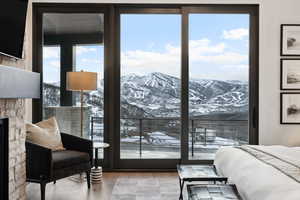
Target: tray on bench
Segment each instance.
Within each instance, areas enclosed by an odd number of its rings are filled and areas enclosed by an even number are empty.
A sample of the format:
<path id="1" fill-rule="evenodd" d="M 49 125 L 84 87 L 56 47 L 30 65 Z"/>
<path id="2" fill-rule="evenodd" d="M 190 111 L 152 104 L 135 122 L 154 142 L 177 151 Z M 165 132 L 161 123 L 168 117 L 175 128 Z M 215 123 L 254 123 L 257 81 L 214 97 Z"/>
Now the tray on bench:
<path id="1" fill-rule="evenodd" d="M 204 185 L 187 185 L 188 197 L 189 200 L 242 200 L 235 186 L 236 185 L 222 184 L 206 185 L 202 184 Z"/>
<path id="2" fill-rule="evenodd" d="M 208 181 L 216 183 L 216 182 L 220 182 L 227 183 L 227 177 L 219 176 L 216 169 L 214 165 L 195 165 L 183 164 L 181 165 L 177 165 L 177 168 L 179 179 L 180 192 L 179 199 L 182 200 L 183 198 L 183 190 L 185 182 L 200 181 Z"/>
<path id="3" fill-rule="evenodd" d="M 210 181 L 227 182 L 227 177 L 225 177 L 219 176 L 214 165 L 177 165 L 177 167 L 178 175 L 181 180 L 190 182 L 191 181 Z"/>

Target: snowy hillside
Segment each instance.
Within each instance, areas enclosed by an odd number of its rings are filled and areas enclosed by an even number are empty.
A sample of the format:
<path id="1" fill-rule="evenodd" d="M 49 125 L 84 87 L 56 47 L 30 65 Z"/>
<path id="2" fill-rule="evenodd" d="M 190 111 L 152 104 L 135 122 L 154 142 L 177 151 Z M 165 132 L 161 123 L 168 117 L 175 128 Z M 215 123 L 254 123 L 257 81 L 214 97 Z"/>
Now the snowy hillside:
<path id="1" fill-rule="evenodd" d="M 180 115 L 181 80 L 179 78 L 157 72 L 142 76 L 132 74 L 121 77 L 121 113 L 122 117 L 179 117 Z M 237 81 L 233 81 L 205 80 L 206 79 L 196 80 L 194 79 L 189 81 L 189 94 L 190 104 L 189 106 L 190 112 L 193 116 L 228 113 L 246 113 L 248 106 L 248 83 Z M 103 113 L 103 81 L 100 81 L 101 85 L 99 90 L 84 94 L 85 98 L 89 105 L 93 106 L 93 115 L 101 116 Z M 59 105 L 59 89 L 58 84 L 44 84 L 44 95 L 45 97 L 44 104 L 50 106 Z"/>
<path id="2" fill-rule="evenodd" d="M 144 76 L 140 76 L 133 74 L 121 77 L 121 86 L 122 102 L 125 106 L 126 104 L 133 105 L 145 111 L 145 116 L 151 115 L 158 117 L 180 117 L 180 98 L 181 80 L 172 76 L 156 72 Z M 190 111 L 193 116 L 203 115 L 203 114 L 226 113 L 239 113 L 247 111 L 248 103 L 248 85 L 249 84 L 237 81 L 229 81 L 207 80 L 201 79 L 203 80 L 191 80 L 189 83 L 189 87 Z M 130 113 L 134 116 L 136 113 Z M 128 116 L 127 112 L 124 116 Z"/>

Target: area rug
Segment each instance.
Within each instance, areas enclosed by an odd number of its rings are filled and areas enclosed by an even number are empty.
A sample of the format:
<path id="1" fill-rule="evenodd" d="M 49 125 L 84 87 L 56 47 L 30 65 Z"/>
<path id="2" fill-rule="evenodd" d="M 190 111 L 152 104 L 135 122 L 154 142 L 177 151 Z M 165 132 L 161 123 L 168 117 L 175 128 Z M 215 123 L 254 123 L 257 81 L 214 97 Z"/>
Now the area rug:
<path id="1" fill-rule="evenodd" d="M 168 176 L 156 176 L 152 172 L 150 175 L 146 175 L 140 176 L 130 175 L 123 177 L 118 178 L 113 189 L 112 194 L 112 200 L 175 200 L 179 198 L 179 186 L 177 178 L 171 178 Z"/>

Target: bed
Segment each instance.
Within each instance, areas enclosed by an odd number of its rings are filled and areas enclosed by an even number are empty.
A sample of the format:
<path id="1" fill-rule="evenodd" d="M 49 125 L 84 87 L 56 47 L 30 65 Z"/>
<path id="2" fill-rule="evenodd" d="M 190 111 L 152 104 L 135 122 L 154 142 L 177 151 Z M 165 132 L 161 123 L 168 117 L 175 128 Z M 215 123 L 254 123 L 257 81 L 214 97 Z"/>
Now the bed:
<path id="1" fill-rule="evenodd" d="M 260 146 L 246 145 L 248 146 L 236 147 L 222 147 L 217 153 L 214 163 L 219 174 L 229 178 L 229 183 L 235 184 L 240 194 L 244 200 L 300 200 L 300 147 L 268 146 Z"/>

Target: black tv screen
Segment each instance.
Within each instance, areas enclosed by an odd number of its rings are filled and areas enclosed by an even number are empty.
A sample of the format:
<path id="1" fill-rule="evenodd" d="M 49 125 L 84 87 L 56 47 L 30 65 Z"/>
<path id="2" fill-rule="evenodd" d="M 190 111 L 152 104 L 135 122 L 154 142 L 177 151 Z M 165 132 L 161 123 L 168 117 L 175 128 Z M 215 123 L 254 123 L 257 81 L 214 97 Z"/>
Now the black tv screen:
<path id="1" fill-rule="evenodd" d="M 0 33 L 0 53 L 5 55 L 17 58 L 22 58 L 23 46 L 26 21 L 26 17 L 28 2 L 28 0 L 2 0 L 0 4 L 0 26 L 1 24 Z"/>

